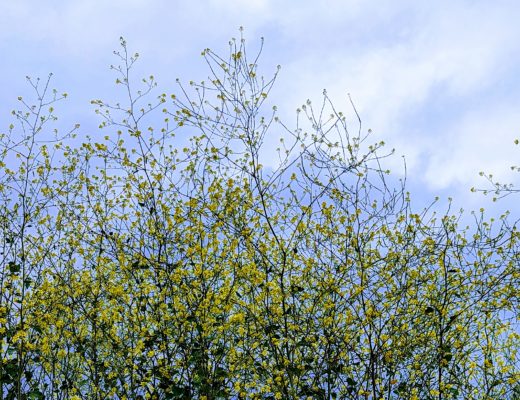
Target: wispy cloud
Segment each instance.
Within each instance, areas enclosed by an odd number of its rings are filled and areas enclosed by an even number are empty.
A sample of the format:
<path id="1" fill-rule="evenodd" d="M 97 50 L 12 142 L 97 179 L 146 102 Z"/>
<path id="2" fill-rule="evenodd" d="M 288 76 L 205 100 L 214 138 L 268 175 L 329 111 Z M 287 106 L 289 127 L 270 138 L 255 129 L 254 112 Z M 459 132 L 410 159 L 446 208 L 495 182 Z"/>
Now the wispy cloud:
<path id="1" fill-rule="evenodd" d="M 170 85 L 176 76 L 199 78 L 204 76 L 203 63 L 196 57 L 205 46 L 225 51 L 227 39 L 238 34 L 237 29 L 242 24 L 246 29 L 246 36 L 253 42 L 264 35 L 267 43 L 263 63 L 269 66 L 284 65 L 275 98 L 285 112 L 296 109 L 307 97 L 318 99 L 324 87 L 340 107 L 348 111 L 347 92 L 351 93 L 366 126 L 373 128 L 377 139 L 383 139 L 407 157 L 410 175 L 431 191 L 444 189 L 464 192 L 477 183 L 479 170 L 491 170 L 505 179 L 514 179 L 508 168 L 519 154 L 510 148 L 513 138 L 519 135 L 520 82 L 517 72 L 520 66 L 520 3 L 512 1 L 439 1 L 435 2 L 336 0 L 325 1 L 223 0 L 188 1 L 92 0 L 66 2 L 26 0 L 14 2 L 3 2 L 0 7 L 0 83 L 4 89 L 0 104 L 5 104 L 7 94 L 13 98 L 17 89 L 12 74 L 52 69 L 74 78 L 72 92 L 106 92 L 106 81 L 99 82 L 120 34 L 126 36 L 131 47 L 145 55 L 141 70 L 161 76 Z"/>

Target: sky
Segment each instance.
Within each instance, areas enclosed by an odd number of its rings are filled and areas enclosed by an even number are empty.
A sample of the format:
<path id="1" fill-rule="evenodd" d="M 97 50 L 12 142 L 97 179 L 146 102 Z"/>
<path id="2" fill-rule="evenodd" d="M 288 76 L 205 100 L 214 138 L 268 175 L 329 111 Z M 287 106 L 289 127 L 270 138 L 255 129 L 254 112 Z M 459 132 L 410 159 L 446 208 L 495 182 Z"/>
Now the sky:
<path id="1" fill-rule="evenodd" d="M 261 37 L 266 39 L 260 64 L 265 71 L 275 71 L 278 64 L 282 67 L 271 99 L 290 122 L 296 109 L 308 99 L 318 102 L 325 88 L 337 108 L 352 116 L 348 98 L 349 93 L 362 119 L 363 128 L 373 130 L 373 141 L 384 140 L 389 148 L 396 148 L 396 156 L 389 162 L 397 175 L 402 171 L 402 155 L 406 158 L 408 182 L 413 195 L 426 203 L 435 196 L 454 197 L 456 205 L 470 210 L 486 207 L 497 213 L 503 208 L 515 209 L 516 200 L 511 196 L 496 206 L 482 195 L 469 192 L 471 187 L 489 187 L 478 171 L 492 173 L 502 182 L 520 182 L 520 175 L 512 172 L 509 166 L 520 163 L 520 147 L 513 144 L 520 133 L 520 1 L 440 0 L 436 1 L 398 0 L 227 0 L 45 0 L 0 1 L 0 133 L 11 123 L 10 110 L 16 107 L 16 97 L 30 93 L 24 76 L 44 77 L 53 72 L 52 86 L 70 94 L 67 103 L 59 106 L 58 113 L 66 123 L 79 122 L 84 130 L 94 129 L 97 124 L 90 99 L 112 97 L 116 89 L 109 65 L 115 62 L 112 51 L 118 48 L 119 37 L 124 36 L 131 51 L 142 55 L 137 71 L 156 76 L 161 91 L 174 92 L 176 78 L 186 81 L 205 79 L 208 74 L 200 54 L 205 47 L 226 55 L 230 38 L 239 36 L 238 27 L 243 26 L 248 46 L 258 47 Z"/>

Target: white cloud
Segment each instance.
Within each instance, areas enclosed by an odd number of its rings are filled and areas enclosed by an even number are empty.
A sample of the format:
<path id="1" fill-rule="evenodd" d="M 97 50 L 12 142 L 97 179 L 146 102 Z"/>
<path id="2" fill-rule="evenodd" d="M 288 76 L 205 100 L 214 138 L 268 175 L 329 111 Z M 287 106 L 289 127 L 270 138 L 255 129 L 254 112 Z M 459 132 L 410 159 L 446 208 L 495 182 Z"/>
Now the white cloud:
<path id="1" fill-rule="evenodd" d="M 385 139 L 407 156 L 411 174 L 421 174 L 425 167 L 429 172 L 425 182 L 433 189 L 471 182 L 478 160 L 488 160 L 480 167 L 493 166 L 503 171 L 509 166 L 497 161 L 505 158 L 499 142 L 483 139 L 490 134 L 486 129 L 496 126 L 497 119 L 510 122 L 501 125 L 506 139 L 510 139 L 518 128 L 515 107 L 494 107 L 494 103 L 508 101 L 495 98 L 494 88 L 511 64 L 520 62 L 514 55 L 520 53 L 520 44 L 514 39 L 520 36 L 520 28 L 516 22 L 517 7 L 504 3 L 474 3 L 456 4 L 444 2 L 437 7 L 427 6 L 423 9 L 413 9 L 409 19 L 403 21 L 397 7 L 387 14 L 376 14 L 371 22 L 366 22 L 371 26 L 387 21 L 390 33 L 397 36 L 396 40 L 385 41 L 383 30 L 372 35 L 364 33 L 358 40 L 366 40 L 367 45 L 357 44 L 342 47 L 326 46 L 327 36 L 322 36 L 323 48 L 315 48 L 319 57 L 312 51 L 296 59 L 283 70 L 291 79 L 285 91 L 291 93 L 287 101 L 292 104 L 303 101 L 307 95 L 317 99 L 323 87 L 348 111 L 347 91 L 352 94 L 365 124 L 373 128 L 379 138 Z M 443 121 L 432 121 L 432 127 L 414 128 L 413 119 L 429 113 L 429 105 L 443 102 L 455 104 L 461 110 L 449 110 L 452 121 L 445 132 L 439 129 Z M 468 114 L 480 129 L 476 130 L 471 127 L 472 136 L 466 132 Z M 474 107 L 488 109 L 488 113 L 472 112 Z M 471 142 L 471 146 L 453 143 L 454 138 L 462 142 Z M 457 146 L 457 152 L 449 150 L 450 145 Z M 337 25 L 327 29 L 341 31 Z M 444 168 L 437 168 L 441 158 Z M 447 166 L 462 164 L 458 169 Z M 437 148 L 431 143 L 444 143 Z M 476 105 L 474 96 L 481 96 Z M 437 171 L 433 180 L 431 170 Z M 464 150 L 473 155 L 464 156 Z M 396 159 L 396 168 L 401 162 Z M 399 22 L 404 24 L 396 29 Z"/>
<path id="2" fill-rule="evenodd" d="M 116 0 L 50 1 L 22 0 L 1 3 L 0 10 L 0 49 L 5 52 L 0 72 L 20 69 L 19 61 L 7 55 L 25 45 L 25 62 L 33 61 L 35 69 L 44 61 L 60 70 L 65 66 L 83 77 L 82 84 L 93 90 L 93 82 L 87 83 L 89 74 L 111 62 L 110 54 L 121 34 L 127 37 L 130 48 L 143 54 L 143 71 L 170 79 L 180 75 L 195 78 L 203 76 L 204 64 L 197 56 L 203 47 L 214 47 L 217 52 L 226 51 L 228 38 L 239 35 L 237 29 L 241 24 L 246 28 L 245 35 L 255 46 L 260 35 L 267 37 L 263 63 L 269 69 L 281 62 L 283 67 L 274 99 L 287 114 L 309 97 L 318 100 L 324 87 L 343 110 L 350 111 L 346 92 L 351 93 L 366 128 L 373 128 L 376 139 L 384 139 L 407 156 L 409 173 L 421 176 L 431 190 L 469 185 L 475 181 L 474 171 L 488 168 L 505 174 L 514 154 L 504 153 L 503 142 L 508 143 L 518 131 L 517 105 L 520 100 L 520 80 L 512 72 L 520 67 L 520 24 L 520 4 L 511 0 L 454 2 L 446 0 L 434 2 L 401 1 L 331 0 L 326 1 L 246 0 L 169 1 L 165 0 Z M 9 86 L 11 77 L 1 76 L 2 87 Z M 401 161 L 397 156 L 395 166 L 399 170 Z"/>
<path id="3" fill-rule="evenodd" d="M 502 183 L 513 182 L 519 175 L 511 171 L 511 165 L 517 163 L 520 157 L 520 148 L 513 145 L 514 139 L 520 135 L 520 116 L 517 111 L 519 105 L 514 106 L 510 104 L 496 104 L 492 109 L 482 109 L 468 112 L 452 125 L 448 127 L 449 135 L 439 135 L 436 140 L 431 141 L 428 151 L 431 155 L 425 173 L 425 179 L 429 185 L 435 188 L 443 189 L 451 184 L 460 185 L 465 185 L 466 189 L 471 185 L 482 187 L 487 186 L 485 181 L 479 177 L 479 172 L 493 173 L 496 178 Z"/>

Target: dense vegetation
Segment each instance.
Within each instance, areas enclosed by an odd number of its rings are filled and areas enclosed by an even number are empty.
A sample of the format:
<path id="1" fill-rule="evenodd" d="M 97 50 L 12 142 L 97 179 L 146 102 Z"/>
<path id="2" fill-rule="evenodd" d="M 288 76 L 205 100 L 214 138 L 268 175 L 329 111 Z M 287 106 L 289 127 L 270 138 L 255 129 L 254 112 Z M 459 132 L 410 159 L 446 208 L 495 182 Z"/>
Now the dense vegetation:
<path id="1" fill-rule="evenodd" d="M 202 52 L 211 73 L 209 81 L 181 86 L 176 95 L 157 94 L 153 76 L 134 83 L 131 69 L 138 56 L 129 54 L 123 39 L 116 66 L 117 84 L 125 89 L 125 97 L 118 105 L 94 100 L 103 130 L 90 137 L 79 135 L 79 125 L 63 135 L 55 127 L 54 103 L 65 97 L 50 89 L 49 82 L 30 80 L 36 94 L 34 103 L 20 97 L 21 111 L 14 111 L 14 123 L 1 138 L 0 175 L 0 399 L 518 399 L 520 370 L 518 320 L 519 232 L 508 216 L 487 220 L 483 212 L 475 213 L 471 226 L 459 225 L 460 214 L 414 210 L 404 183 L 383 169 L 384 143 L 369 144 L 370 136 L 361 130 L 354 107 L 349 118 L 336 110 L 326 94 L 318 108 L 309 103 L 298 110 L 294 128 L 279 120 L 269 96 L 276 77 L 265 81 L 258 71 L 258 54 L 249 57 L 243 40 L 230 42 L 230 54 L 223 58 L 208 49 Z M 274 158 L 263 146 L 281 140 Z M 261 161 L 277 159 L 275 167 L 263 167 Z"/>

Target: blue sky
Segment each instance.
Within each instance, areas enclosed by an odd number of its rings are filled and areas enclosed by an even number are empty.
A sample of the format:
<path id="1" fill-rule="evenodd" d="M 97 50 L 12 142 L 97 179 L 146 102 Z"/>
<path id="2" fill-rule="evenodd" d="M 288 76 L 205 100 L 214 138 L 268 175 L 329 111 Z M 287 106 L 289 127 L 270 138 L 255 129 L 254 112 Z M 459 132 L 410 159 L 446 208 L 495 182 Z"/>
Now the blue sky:
<path id="1" fill-rule="evenodd" d="M 244 25 L 246 38 L 252 47 L 258 46 L 260 36 L 265 38 L 265 48 L 261 62 L 265 71 L 274 71 L 277 64 L 283 66 L 272 99 L 290 122 L 296 108 L 308 99 L 319 100 L 324 87 L 341 110 L 349 111 L 347 93 L 351 94 L 365 127 L 374 130 L 373 140 L 384 140 L 407 160 L 408 178 L 415 196 L 425 199 L 452 196 L 457 204 L 469 209 L 491 206 L 485 198 L 469 191 L 472 186 L 484 187 L 486 183 L 477 173 L 482 170 L 491 172 L 505 182 L 520 182 L 509 166 L 520 162 L 520 148 L 512 144 L 520 133 L 520 1 L 475 1 L 333 0 L 329 1 L 239 0 L 169 0 L 59 0 L 0 1 L 0 131 L 5 131 L 10 122 L 9 111 L 16 106 L 16 96 L 28 93 L 25 75 L 45 77 L 49 72 L 54 72 L 53 87 L 69 93 L 70 99 L 57 110 L 65 123 L 80 122 L 84 130 L 94 129 L 96 120 L 89 101 L 94 98 L 111 98 L 116 88 L 113 84 L 115 77 L 108 68 L 121 35 L 126 37 L 130 50 L 141 53 L 139 71 L 144 75 L 155 74 L 161 91 L 175 91 L 175 78 L 199 80 L 206 77 L 205 65 L 199 53 L 207 47 L 226 55 L 228 39 L 239 34 L 238 27 Z M 510 199 L 493 209 L 515 206 L 515 201 Z M 402 168 L 399 155 L 391 167 L 397 172 Z"/>

